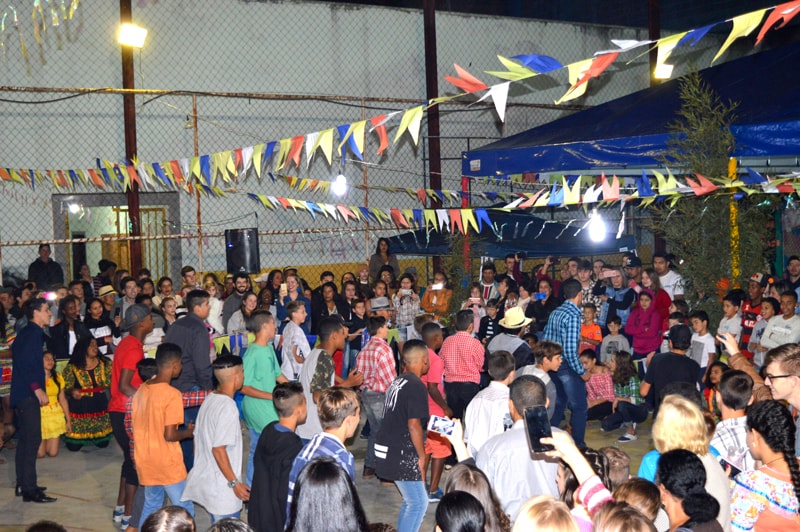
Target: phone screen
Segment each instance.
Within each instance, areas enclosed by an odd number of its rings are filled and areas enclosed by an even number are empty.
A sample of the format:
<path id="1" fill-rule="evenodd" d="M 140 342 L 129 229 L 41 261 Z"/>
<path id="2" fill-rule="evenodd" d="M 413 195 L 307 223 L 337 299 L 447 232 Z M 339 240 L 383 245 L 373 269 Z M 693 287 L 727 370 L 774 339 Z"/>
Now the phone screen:
<path id="1" fill-rule="evenodd" d="M 115 310 L 115 314 L 114 315 L 115 317 L 120 316 L 121 312 L 121 307 L 118 306 Z"/>
<path id="2" fill-rule="evenodd" d="M 428 426 L 428 430 L 446 435 L 452 435 L 453 430 L 455 422 L 447 418 L 435 415 L 432 415 L 429 420 Z"/>
<path id="3" fill-rule="evenodd" d="M 554 449 L 553 445 L 547 445 L 540 442 L 541 438 L 548 437 L 552 437 L 550 422 L 547 413 L 547 408 L 543 405 L 535 405 L 524 410 L 524 421 L 526 429 L 529 446 L 532 453 L 540 453 Z"/>

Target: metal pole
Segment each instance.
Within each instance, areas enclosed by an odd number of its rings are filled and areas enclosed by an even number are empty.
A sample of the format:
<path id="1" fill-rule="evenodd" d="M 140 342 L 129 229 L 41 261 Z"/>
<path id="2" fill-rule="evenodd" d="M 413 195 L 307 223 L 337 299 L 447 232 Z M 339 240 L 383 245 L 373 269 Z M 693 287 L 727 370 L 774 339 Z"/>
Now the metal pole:
<path id="1" fill-rule="evenodd" d="M 200 188 L 196 186 L 196 213 L 198 241 L 198 271 L 204 272 L 203 261 L 203 243 Z M 192 116 L 193 138 L 193 147 L 195 156 L 199 156 L 199 137 L 198 122 L 197 97 L 194 93 L 192 96 Z"/>
<path id="2" fill-rule="evenodd" d="M 424 29 L 426 96 L 428 100 L 438 97 L 438 71 L 435 14 L 435 0 L 423 0 Z M 441 160 L 440 139 L 439 106 L 432 106 L 427 111 L 428 144 L 429 148 L 429 187 L 435 190 L 441 190 Z M 441 261 L 439 257 L 434 257 L 434 270 L 441 270 Z M 441 203 L 437 198 L 431 201 L 431 208 L 441 208 Z"/>
<path id="3" fill-rule="evenodd" d="M 126 92 L 123 96 L 123 102 L 126 164 L 131 164 L 136 157 L 137 151 L 136 122 L 135 94 Z M 128 231 L 131 236 L 136 237 L 141 236 L 139 189 L 138 183 L 132 182 L 129 189 L 126 193 L 127 199 L 129 226 Z M 123 89 L 135 89 L 133 48 L 129 46 L 121 46 L 122 80 Z M 131 274 L 136 274 L 142 267 L 142 249 L 141 240 L 136 239 L 129 241 Z M 132 11 L 131 0 L 120 0 L 120 23 L 132 23 Z"/>
<path id="4" fill-rule="evenodd" d="M 657 41 L 660 37 L 660 4 L 659 0 L 648 0 L 648 38 L 652 41 Z M 657 47 L 653 47 L 649 53 L 650 85 L 655 87 L 659 82 L 655 76 L 655 68 L 657 64 L 658 51 Z"/>

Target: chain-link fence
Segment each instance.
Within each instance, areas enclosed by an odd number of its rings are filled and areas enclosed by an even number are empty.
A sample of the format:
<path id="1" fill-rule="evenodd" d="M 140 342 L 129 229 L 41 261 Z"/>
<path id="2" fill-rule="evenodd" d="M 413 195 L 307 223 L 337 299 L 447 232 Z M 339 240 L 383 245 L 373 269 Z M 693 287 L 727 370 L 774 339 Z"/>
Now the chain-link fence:
<path id="1" fill-rule="evenodd" d="M 309 2 L 181 1 L 162 2 L 141 0 L 134 5 L 133 20 L 150 31 L 144 48 L 135 55 L 138 157 L 141 162 L 175 160 L 307 134 L 414 107 L 426 101 L 422 11 Z M 379 156 L 377 134 L 367 133 L 362 163 L 348 151 L 343 159 L 335 143 L 332 165 L 318 151 L 309 162 L 304 150 L 299 167 L 256 176 L 253 169 L 224 186 L 226 196 L 216 197 L 155 186 L 140 193 L 144 264 L 156 275 L 177 275 L 181 265 L 189 264 L 206 273 L 226 270 L 224 229 L 258 228 L 262 270 L 296 265 L 313 284 L 321 270 L 332 269 L 338 280 L 344 272 L 357 270 L 375 250 L 377 238 L 397 233 L 395 226 L 349 221 L 278 204 L 268 208 L 248 194 L 380 208 L 421 208 L 419 198 L 385 188 L 430 189 L 429 139 L 424 117 L 418 146 L 405 134 L 395 143 L 396 121 L 389 126 L 390 148 Z M 0 108 L 5 122 L 0 134 L 0 167 L 41 170 L 95 167 L 95 160 L 124 161 L 120 50 L 114 39 L 120 15 L 114 1 L 83 0 L 71 16 L 67 11 L 48 12 L 51 3 L 43 1 L 45 18 L 29 17 L 33 1 L 18 5 L 16 22 L 10 8 L 1 37 L 3 60 L 0 77 Z M 67 174 L 64 187 L 48 182 L 27 186 L 0 181 L 0 242 L 4 275 L 25 278 L 39 242 L 55 242 L 54 255 L 72 277 L 84 262 L 93 269 L 102 256 L 127 266 L 129 222 L 123 190 L 73 183 Z M 500 122 L 491 103 L 469 100 L 441 105 L 441 189 L 461 190 L 461 152 L 563 116 L 585 105 L 601 103 L 649 85 L 646 54 L 627 62 L 619 62 L 609 74 L 591 82 L 590 94 L 571 107 L 551 104 L 569 87 L 566 78 L 539 76 L 511 86 L 506 121 Z M 610 38 L 646 39 L 646 30 L 612 27 L 597 27 L 439 12 L 436 24 L 440 95 L 457 91 L 443 80 L 456 62 L 488 83 L 497 82 L 483 71 L 502 69 L 496 57 L 535 52 L 555 56 L 564 64 L 589 57 L 597 50 L 608 49 Z M 329 181 L 342 173 L 351 185 L 342 198 L 293 186 L 287 176 Z M 524 184 L 471 181 L 472 206 L 491 206 L 491 195 L 479 196 L 479 192 L 528 190 Z M 423 278 L 432 275 L 430 261 L 408 257 L 400 266 L 415 265 Z M 544 212 L 544 216 L 563 219 L 586 217 L 581 210 Z M 690 53 L 694 59 L 714 52 L 714 41 Z"/>

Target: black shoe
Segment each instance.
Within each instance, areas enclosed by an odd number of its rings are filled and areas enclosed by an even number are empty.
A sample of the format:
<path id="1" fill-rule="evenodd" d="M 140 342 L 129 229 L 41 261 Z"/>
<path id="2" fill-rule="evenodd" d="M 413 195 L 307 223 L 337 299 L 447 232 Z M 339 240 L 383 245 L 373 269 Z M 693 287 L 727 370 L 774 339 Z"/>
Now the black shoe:
<path id="1" fill-rule="evenodd" d="M 48 503 L 56 502 L 58 498 L 51 497 L 46 495 L 44 491 L 37 491 L 35 494 L 31 495 L 22 494 L 23 502 Z"/>
<path id="2" fill-rule="evenodd" d="M 15 489 L 15 494 L 18 498 L 19 497 L 23 495 L 23 492 L 21 486 L 17 485 Z M 43 492 L 48 488 L 40 486 L 37 486 L 36 489 L 38 491 Z"/>

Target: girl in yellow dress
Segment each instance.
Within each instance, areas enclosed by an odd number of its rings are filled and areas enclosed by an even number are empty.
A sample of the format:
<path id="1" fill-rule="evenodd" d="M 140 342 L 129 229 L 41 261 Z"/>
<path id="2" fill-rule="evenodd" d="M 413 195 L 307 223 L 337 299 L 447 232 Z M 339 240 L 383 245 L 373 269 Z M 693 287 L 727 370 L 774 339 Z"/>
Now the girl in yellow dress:
<path id="1" fill-rule="evenodd" d="M 58 453 L 60 436 L 67 432 L 71 431 L 71 423 L 69 413 L 69 408 L 65 392 L 65 382 L 62 376 L 55 368 L 55 358 L 51 352 L 45 351 L 43 355 L 43 363 L 46 375 L 46 391 L 48 398 L 48 404 L 41 406 L 41 422 L 42 440 L 38 452 L 38 459 L 47 456 L 55 457 Z"/>

